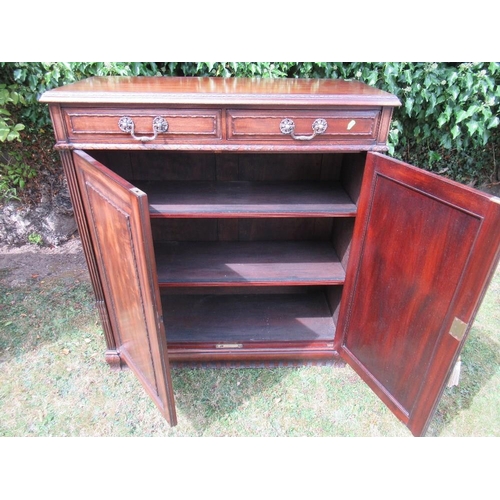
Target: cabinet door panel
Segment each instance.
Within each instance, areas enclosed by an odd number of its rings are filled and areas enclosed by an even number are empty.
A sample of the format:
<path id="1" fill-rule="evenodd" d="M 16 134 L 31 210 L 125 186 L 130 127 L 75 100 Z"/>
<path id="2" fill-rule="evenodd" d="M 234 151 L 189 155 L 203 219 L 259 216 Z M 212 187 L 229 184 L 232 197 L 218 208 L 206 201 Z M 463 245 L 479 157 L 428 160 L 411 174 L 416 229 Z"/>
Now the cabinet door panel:
<path id="1" fill-rule="evenodd" d="M 156 273 L 152 242 L 147 199 L 146 195 L 82 151 L 75 151 L 73 155 L 79 184 L 97 258 L 100 277 L 102 282 L 108 310 L 120 356 L 136 375 L 171 425 L 176 423 L 175 407 L 166 347 L 166 343 Z"/>
<path id="2" fill-rule="evenodd" d="M 424 433 L 463 344 L 500 255 L 500 201 L 469 188 L 376 153 L 369 153 L 367 159 L 366 170 L 346 281 L 346 286 L 339 323 L 340 338 L 338 347 L 342 355 L 416 436 Z"/>

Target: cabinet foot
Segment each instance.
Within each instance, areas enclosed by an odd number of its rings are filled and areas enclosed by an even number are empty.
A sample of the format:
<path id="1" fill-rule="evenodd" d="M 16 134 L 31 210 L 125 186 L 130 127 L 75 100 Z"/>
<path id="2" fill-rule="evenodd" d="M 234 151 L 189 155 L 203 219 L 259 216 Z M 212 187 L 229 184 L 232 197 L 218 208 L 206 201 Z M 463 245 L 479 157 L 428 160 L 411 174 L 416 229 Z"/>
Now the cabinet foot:
<path id="1" fill-rule="evenodd" d="M 122 370 L 127 368 L 126 364 L 122 362 L 118 352 L 115 350 L 107 350 L 105 354 L 105 359 L 106 361 L 109 365 L 111 369 L 115 371 Z"/>

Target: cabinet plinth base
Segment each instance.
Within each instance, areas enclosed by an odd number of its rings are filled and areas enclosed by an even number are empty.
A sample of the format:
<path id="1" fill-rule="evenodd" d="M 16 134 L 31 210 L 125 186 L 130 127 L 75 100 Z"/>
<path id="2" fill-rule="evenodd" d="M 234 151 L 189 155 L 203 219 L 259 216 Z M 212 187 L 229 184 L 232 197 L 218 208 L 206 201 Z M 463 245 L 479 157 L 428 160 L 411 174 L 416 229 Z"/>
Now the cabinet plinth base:
<path id="1" fill-rule="evenodd" d="M 338 353 L 324 343 L 302 345 L 294 345 L 262 345 L 256 344 L 252 346 L 234 347 L 218 347 L 206 345 L 194 345 L 190 346 L 169 344 L 169 360 L 175 366 L 188 366 L 192 364 L 200 364 L 210 366 L 262 367 L 277 366 L 327 365 L 332 364 L 344 364 Z"/>

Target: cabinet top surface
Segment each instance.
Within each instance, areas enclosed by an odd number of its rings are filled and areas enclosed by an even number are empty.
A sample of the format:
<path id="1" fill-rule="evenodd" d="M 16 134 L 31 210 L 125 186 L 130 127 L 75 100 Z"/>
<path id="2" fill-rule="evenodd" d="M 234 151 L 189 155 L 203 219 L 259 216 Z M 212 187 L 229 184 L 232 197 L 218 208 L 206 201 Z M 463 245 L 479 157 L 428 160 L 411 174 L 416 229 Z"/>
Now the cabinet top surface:
<path id="1" fill-rule="evenodd" d="M 278 79 L 187 77 L 94 77 L 48 91 L 42 95 L 40 101 L 46 103 L 120 104 L 184 104 L 227 105 L 291 105 L 324 106 L 332 105 L 363 106 L 400 106 L 400 101 L 393 95 L 360 82 L 328 79 Z"/>

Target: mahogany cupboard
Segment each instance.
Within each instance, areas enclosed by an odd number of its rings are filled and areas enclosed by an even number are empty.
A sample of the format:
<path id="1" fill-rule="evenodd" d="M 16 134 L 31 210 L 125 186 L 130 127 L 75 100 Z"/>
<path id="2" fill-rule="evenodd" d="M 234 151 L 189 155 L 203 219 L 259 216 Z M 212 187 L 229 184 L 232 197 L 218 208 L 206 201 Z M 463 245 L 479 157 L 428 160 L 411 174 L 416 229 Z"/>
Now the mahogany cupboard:
<path id="1" fill-rule="evenodd" d="M 354 81 L 282 79 L 276 80 L 204 78 L 108 78 L 93 78 L 46 92 L 40 100 L 49 104 L 57 143 L 65 170 L 107 344 L 106 359 L 111 366 L 131 368 L 171 425 L 177 424 L 169 363 L 291 363 L 345 359 L 415 436 L 424 434 L 463 344 L 500 255 L 500 200 L 384 156 L 392 109 L 400 104 L 395 96 Z"/>

